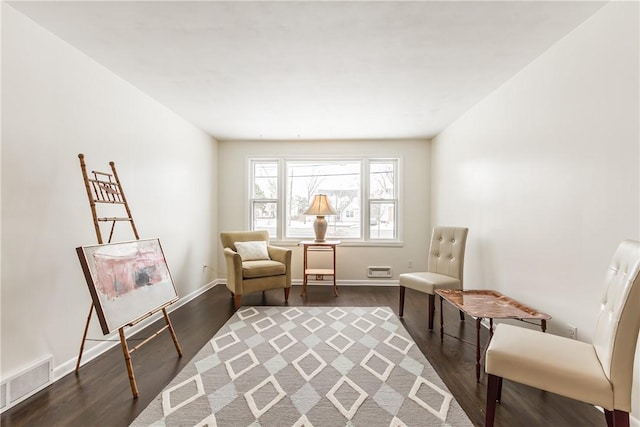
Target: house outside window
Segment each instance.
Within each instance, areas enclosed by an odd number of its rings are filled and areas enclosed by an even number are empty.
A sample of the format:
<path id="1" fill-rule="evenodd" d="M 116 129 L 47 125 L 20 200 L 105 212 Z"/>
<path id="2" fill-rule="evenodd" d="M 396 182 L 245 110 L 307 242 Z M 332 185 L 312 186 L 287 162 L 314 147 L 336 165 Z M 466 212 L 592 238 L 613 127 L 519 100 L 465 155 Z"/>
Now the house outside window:
<path id="1" fill-rule="evenodd" d="M 314 238 L 313 223 L 316 217 L 304 214 L 316 194 L 326 194 L 337 214 L 325 217 L 328 223 L 327 238 L 358 242 L 374 242 L 395 241 L 399 239 L 398 208 L 399 204 L 398 195 L 399 158 L 359 158 L 355 159 L 250 159 L 249 197 L 250 201 L 250 229 L 268 230 L 271 239 L 282 241 Z"/>

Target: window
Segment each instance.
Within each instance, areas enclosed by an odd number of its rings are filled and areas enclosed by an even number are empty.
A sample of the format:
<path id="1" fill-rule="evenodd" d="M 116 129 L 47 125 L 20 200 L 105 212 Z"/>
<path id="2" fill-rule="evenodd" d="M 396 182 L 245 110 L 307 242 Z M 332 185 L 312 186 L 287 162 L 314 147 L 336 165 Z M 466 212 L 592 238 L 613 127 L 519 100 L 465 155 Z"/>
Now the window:
<path id="1" fill-rule="evenodd" d="M 251 228 L 268 230 L 272 240 L 298 240 L 313 237 L 313 216 L 304 214 L 316 194 L 327 194 L 337 215 L 326 216 L 328 224 L 327 237 L 350 241 L 386 241 L 398 239 L 398 159 L 250 159 L 250 208 Z"/>
<path id="2" fill-rule="evenodd" d="M 278 172 L 279 166 L 278 161 L 266 160 L 264 161 L 253 161 L 251 171 L 251 218 L 253 230 L 268 230 L 269 234 L 272 238 L 276 237 L 278 228 L 277 224 L 278 220 L 278 198 L 279 188 Z"/>
<path id="3" fill-rule="evenodd" d="M 369 201 L 370 222 L 369 235 L 371 239 L 396 239 L 396 234 L 395 220 L 397 214 L 396 168 L 396 162 L 390 161 L 371 161 L 369 164 Z"/>

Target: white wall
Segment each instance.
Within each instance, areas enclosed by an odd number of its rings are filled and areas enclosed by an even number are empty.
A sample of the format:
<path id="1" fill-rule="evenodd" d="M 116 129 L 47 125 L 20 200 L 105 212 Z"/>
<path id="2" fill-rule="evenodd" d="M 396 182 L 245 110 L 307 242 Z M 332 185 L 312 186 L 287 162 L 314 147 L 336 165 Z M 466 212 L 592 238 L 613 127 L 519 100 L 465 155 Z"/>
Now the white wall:
<path id="1" fill-rule="evenodd" d="M 203 265 L 215 265 L 217 247 L 210 245 L 215 237 L 216 187 L 216 141 L 4 3 L 2 7 L 2 183 L 1 371 L 3 378 L 46 354 L 53 354 L 55 367 L 76 358 L 91 300 L 75 251 L 76 246 L 95 244 L 96 240 L 77 155 L 85 153 L 89 170 L 109 171 L 108 161 L 115 162 L 141 238 L 160 237 L 180 298 L 195 291 L 212 280 L 203 271 Z M 134 237 L 127 225 L 119 224 L 121 231 L 114 240 L 130 240 Z M 90 338 L 104 338 L 94 316 L 89 334 Z"/>
<path id="2" fill-rule="evenodd" d="M 602 281 L 609 261 L 618 243 L 625 238 L 640 239 L 639 110 L 639 46 L 638 3 L 613 1 L 454 123 L 434 140 L 432 146 L 432 218 L 434 222 L 452 222 L 470 226 L 465 276 L 466 286 L 470 288 L 494 288 L 552 315 L 551 331 L 566 336 L 566 323 L 577 325 L 579 339 L 589 341 L 600 301 Z M 638 391 L 639 376 L 636 362 L 634 401 L 634 416 L 640 417 Z"/>
<path id="3" fill-rule="evenodd" d="M 279 142 L 267 141 L 243 142 L 220 142 L 218 163 L 219 177 L 219 193 L 218 227 L 220 231 L 249 229 L 247 196 L 248 158 L 253 157 L 280 157 L 339 156 L 398 156 L 401 160 L 403 173 L 401 193 L 404 201 L 402 216 L 405 226 L 402 247 L 373 247 L 351 246 L 345 243 L 337 248 L 337 279 L 339 284 L 356 284 L 360 281 L 372 282 L 367 277 L 367 266 L 389 265 L 396 280 L 399 273 L 408 271 L 408 259 L 413 259 L 413 270 L 425 269 L 428 241 L 430 234 L 429 207 L 429 143 L 425 140 L 401 140 L 397 141 L 305 141 Z M 293 250 L 292 272 L 294 281 L 302 279 L 302 249 L 294 245 Z M 218 256 L 219 277 L 226 277 L 226 269 L 221 251 Z"/>

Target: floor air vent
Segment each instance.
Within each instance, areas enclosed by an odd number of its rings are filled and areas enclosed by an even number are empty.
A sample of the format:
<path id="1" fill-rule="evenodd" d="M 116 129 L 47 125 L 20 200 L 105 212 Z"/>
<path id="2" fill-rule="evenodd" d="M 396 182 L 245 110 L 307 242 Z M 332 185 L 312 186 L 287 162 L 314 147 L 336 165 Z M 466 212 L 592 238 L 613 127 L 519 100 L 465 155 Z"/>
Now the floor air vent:
<path id="1" fill-rule="evenodd" d="M 1 412 L 24 400 L 49 385 L 52 381 L 53 372 L 52 365 L 53 358 L 49 356 L 12 376 L 3 380 L 0 386 L 0 412 Z"/>
<path id="2" fill-rule="evenodd" d="M 369 266 L 368 269 L 368 277 L 371 278 L 391 278 L 392 276 L 391 267 L 389 266 Z"/>

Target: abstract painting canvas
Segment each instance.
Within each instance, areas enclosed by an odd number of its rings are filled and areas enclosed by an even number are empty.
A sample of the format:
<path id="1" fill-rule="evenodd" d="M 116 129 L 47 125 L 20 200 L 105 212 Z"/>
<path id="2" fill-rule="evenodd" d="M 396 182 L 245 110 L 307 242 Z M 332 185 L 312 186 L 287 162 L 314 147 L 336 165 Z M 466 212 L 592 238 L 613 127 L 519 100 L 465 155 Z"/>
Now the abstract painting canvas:
<path id="1" fill-rule="evenodd" d="M 103 333 L 108 334 L 126 325 L 134 323 L 139 319 L 177 300 L 178 296 L 165 259 L 159 239 L 147 239 L 134 241 L 80 247 L 76 249 L 97 313 Z"/>

